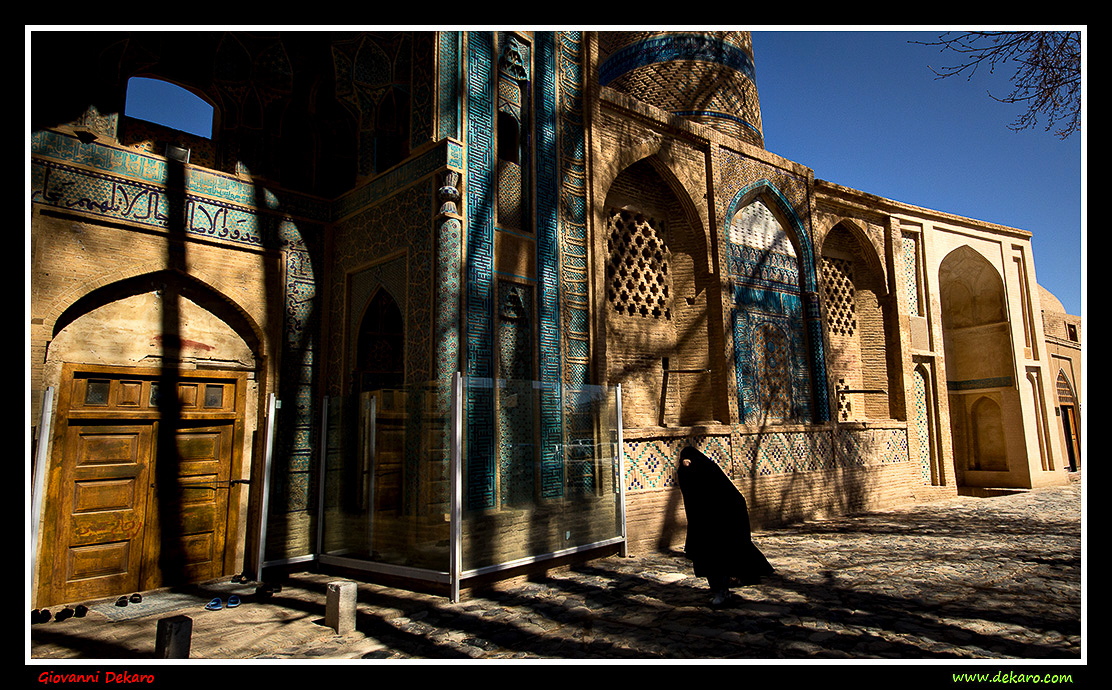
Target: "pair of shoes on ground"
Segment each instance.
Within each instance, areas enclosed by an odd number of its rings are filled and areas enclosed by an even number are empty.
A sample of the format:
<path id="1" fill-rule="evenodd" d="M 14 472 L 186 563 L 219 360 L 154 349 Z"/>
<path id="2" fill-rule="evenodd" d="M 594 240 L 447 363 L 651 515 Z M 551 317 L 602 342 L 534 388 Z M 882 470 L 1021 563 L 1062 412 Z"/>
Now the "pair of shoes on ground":
<path id="1" fill-rule="evenodd" d="M 214 598 L 205 606 L 205 610 L 216 611 L 225 608 L 234 608 L 239 606 L 241 602 L 239 596 L 233 594 L 229 596 L 226 605 L 220 597 Z"/>
<path id="2" fill-rule="evenodd" d="M 130 603 L 137 604 L 142 602 L 142 597 L 139 593 L 135 593 L 130 596 L 120 596 L 115 603 L 116 606 L 123 607 L 127 606 Z"/>
<path id="3" fill-rule="evenodd" d="M 255 592 L 256 596 L 262 599 L 268 598 L 275 593 L 282 591 L 282 587 L 280 584 L 272 583 L 264 583 L 257 586 Z"/>
<path id="4" fill-rule="evenodd" d="M 53 616 L 54 620 L 61 622 L 72 617 L 81 618 L 85 617 L 88 611 L 88 606 L 81 604 L 74 607 L 66 607 Z M 49 609 L 34 609 L 31 614 L 31 624 L 44 623 L 48 622 L 52 619 L 52 615 Z"/>

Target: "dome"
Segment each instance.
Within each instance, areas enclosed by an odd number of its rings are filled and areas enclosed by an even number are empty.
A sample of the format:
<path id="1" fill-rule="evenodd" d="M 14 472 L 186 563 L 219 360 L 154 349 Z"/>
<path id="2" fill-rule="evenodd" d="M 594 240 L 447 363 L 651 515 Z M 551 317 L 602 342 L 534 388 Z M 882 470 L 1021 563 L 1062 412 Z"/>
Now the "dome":
<path id="1" fill-rule="evenodd" d="M 656 32 L 600 32 L 599 37 L 600 58 L 599 69 L 599 84 L 628 94 L 644 102 L 763 148 L 763 135 L 750 32 L 693 32 L 660 31 Z"/>
<path id="2" fill-rule="evenodd" d="M 1058 298 L 1041 285 L 1038 285 L 1040 303 L 1042 311 L 1053 313 L 1067 313 L 1065 308 Z"/>

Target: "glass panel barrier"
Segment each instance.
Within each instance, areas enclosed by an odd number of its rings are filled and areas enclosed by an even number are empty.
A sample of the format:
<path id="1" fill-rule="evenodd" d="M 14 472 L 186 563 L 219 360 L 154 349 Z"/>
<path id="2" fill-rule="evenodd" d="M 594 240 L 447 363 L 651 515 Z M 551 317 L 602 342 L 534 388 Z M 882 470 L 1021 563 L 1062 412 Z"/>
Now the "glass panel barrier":
<path id="1" fill-rule="evenodd" d="M 449 549 L 449 434 L 451 430 L 450 385 L 428 384 L 363 392 L 356 395 L 329 398 L 323 523 L 322 563 L 341 559 L 447 573 Z"/>
<path id="2" fill-rule="evenodd" d="M 329 398 L 321 518 L 321 562 L 399 573 L 422 579 L 447 581 L 453 571 L 462 578 L 594 546 L 621 542 L 624 532 L 620 475 L 618 389 L 595 386 L 564 388 L 535 382 L 461 377 L 460 408 L 454 417 L 451 382 L 438 382 Z M 459 435 L 459 505 L 452 511 L 452 439 Z M 457 549 L 457 571 L 451 567 L 452 548 Z M 460 517 L 453 533 L 453 512 Z"/>
<path id="3" fill-rule="evenodd" d="M 462 477 L 461 567 L 464 577 L 487 570 L 619 540 L 622 534 L 615 389 L 597 386 L 564 389 L 532 381 L 463 378 L 464 423 Z"/>

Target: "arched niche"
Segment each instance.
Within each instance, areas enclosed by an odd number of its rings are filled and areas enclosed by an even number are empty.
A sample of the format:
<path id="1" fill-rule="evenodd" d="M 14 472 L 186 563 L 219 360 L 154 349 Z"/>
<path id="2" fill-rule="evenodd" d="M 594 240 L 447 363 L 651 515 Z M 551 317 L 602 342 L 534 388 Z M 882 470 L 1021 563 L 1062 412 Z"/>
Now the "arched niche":
<path id="1" fill-rule="evenodd" d="M 974 385 L 968 382 L 991 380 L 1001 382 L 1006 378 L 1010 387 L 1013 374 L 1013 361 L 1010 328 L 1007 318 L 1006 299 L 1003 282 L 997 269 L 977 251 L 966 245 L 951 251 L 940 264 L 938 281 L 941 307 L 941 315 L 948 381 L 964 383 L 965 388 Z"/>
<path id="2" fill-rule="evenodd" d="M 357 390 L 363 392 L 400 387 L 404 382 L 405 345 L 403 316 L 397 304 L 386 289 L 379 287 L 374 291 L 363 312 L 356 339 L 355 360 L 353 364 L 353 381 Z"/>
<path id="3" fill-rule="evenodd" d="M 971 455 L 970 469 L 984 471 L 1004 471 L 1008 470 L 1007 453 L 1001 405 L 989 397 L 979 397 L 970 407 L 971 437 Z"/>
<path id="4" fill-rule="evenodd" d="M 1018 453 L 1022 452 L 1022 443 L 1010 443 L 1004 432 L 1005 422 L 1021 414 L 1015 378 L 1010 325 L 1007 320 L 1005 287 L 999 272 L 984 256 L 967 244 L 948 253 L 939 265 L 938 280 L 944 355 L 955 463 L 966 485 L 998 485 L 1023 479 L 1008 475 L 1012 453 L 1016 454 L 1015 470 L 1021 469 Z"/>
<path id="5" fill-rule="evenodd" d="M 893 317 L 882 264 L 873 246 L 851 221 L 841 221 L 824 236 L 819 264 L 820 288 L 828 353 L 829 374 L 836 388 L 861 389 L 885 392 L 838 394 L 836 401 L 838 418 L 842 421 L 894 418 L 898 416 L 892 408 L 895 401 L 889 392 L 899 389 L 898 367 L 889 367 L 888 354 L 892 349 L 888 335 L 898 331 L 889 324 Z"/>
<path id="6" fill-rule="evenodd" d="M 730 319 L 739 422 L 760 425 L 770 422 L 802 422 L 825 421 L 829 416 L 826 368 L 819 315 L 814 248 L 801 220 L 782 192 L 767 180 L 760 180 L 740 190 L 729 205 L 724 230 L 726 269 L 732 291 L 732 310 Z M 771 382 L 786 375 L 791 385 L 778 387 L 781 396 L 774 401 L 765 393 L 772 389 Z M 766 369 L 773 361 L 786 368 L 775 373 Z M 777 342 L 783 348 L 774 354 L 767 348 Z M 774 331 L 784 337 L 760 337 Z"/>
<path id="7" fill-rule="evenodd" d="M 623 415 L 626 426 L 690 425 L 724 419 L 725 410 L 716 388 L 721 388 L 721 377 L 712 375 L 715 364 L 712 352 L 721 351 L 721 332 L 718 318 L 708 318 L 718 297 L 710 289 L 705 233 L 694 207 L 673 173 L 659 160 L 652 156 L 635 162 L 618 174 L 609 188 L 603 209 L 601 246 L 605 248 L 604 304 L 606 340 L 605 361 L 607 382 L 623 385 Z"/>

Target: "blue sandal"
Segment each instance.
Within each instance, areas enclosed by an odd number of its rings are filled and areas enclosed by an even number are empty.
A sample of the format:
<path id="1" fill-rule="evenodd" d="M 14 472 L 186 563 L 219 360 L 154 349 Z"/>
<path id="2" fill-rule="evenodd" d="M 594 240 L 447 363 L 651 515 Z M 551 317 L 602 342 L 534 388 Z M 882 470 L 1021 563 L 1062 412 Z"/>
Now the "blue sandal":
<path id="1" fill-rule="evenodd" d="M 213 598 L 205 607 L 204 609 L 214 611 L 221 610 L 223 607 L 222 599 L 218 598 Z"/>
<path id="2" fill-rule="evenodd" d="M 239 606 L 241 602 L 238 596 L 233 594 L 228 597 L 227 608 L 233 608 Z"/>

